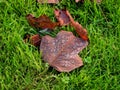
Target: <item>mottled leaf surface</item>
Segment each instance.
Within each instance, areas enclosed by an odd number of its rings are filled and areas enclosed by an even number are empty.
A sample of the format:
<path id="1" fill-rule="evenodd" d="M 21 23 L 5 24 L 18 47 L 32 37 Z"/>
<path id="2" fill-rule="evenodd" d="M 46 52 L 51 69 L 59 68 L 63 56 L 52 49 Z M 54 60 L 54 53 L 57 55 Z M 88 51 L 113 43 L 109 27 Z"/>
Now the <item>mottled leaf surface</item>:
<path id="1" fill-rule="evenodd" d="M 79 57 L 78 53 L 88 45 L 88 42 L 80 38 L 74 36 L 72 32 L 64 31 L 60 31 L 55 38 L 51 38 L 53 37 L 47 35 L 43 37 L 42 38 L 41 42 L 40 49 L 42 52 L 44 62 L 45 60 L 48 64 L 49 62 L 49 65 L 53 67 L 60 72 L 69 72 L 83 65 L 82 59 Z"/>

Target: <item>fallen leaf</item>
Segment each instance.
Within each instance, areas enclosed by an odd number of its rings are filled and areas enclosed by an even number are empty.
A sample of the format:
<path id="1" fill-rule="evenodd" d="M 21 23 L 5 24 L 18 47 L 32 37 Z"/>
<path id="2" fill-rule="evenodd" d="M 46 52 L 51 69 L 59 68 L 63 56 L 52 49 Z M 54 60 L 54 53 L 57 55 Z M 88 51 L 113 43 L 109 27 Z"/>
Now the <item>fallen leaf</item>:
<path id="1" fill-rule="evenodd" d="M 89 40 L 87 30 L 82 27 L 82 25 L 77 22 L 72 22 L 71 24 L 75 29 L 78 35 L 84 40 Z"/>
<path id="2" fill-rule="evenodd" d="M 68 10 L 64 9 L 60 10 L 56 9 L 54 12 L 56 17 L 59 22 L 61 26 L 71 24 L 73 26 L 80 37 L 85 40 L 88 40 L 88 37 L 87 30 L 82 27 L 82 25 L 77 22 L 76 23 L 70 14 Z"/>
<path id="3" fill-rule="evenodd" d="M 28 22 L 32 27 L 38 28 L 47 29 L 45 28 L 52 29 L 52 31 L 55 27 L 59 25 L 59 23 L 57 22 L 52 22 L 49 18 L 48 16 L 44 15 L 41 16 L 37 18 L 32 15 L 33 14 L 28 14 L 26 17 L 26 18 Z"/>
<path id="4" fill-rule="evenodd" d="M 39 47 L 40 46 L 41 38 L 39 34 L 38 34 L 31 36 L 28 34 L 26 36 L 25 34 L 24 40 L 25 44 L 27 42 L 29 42 L 33 45 L 37 47 Z"/>
<path id="5" fill-rule="evenodd" d="M 61 27 L 62 26 L 67 25 L 71 22 L 70 21 L 69 17 L 66 12 L 68 11 L 66 9 L 58 10 L 60 9 L 55 9 L 54 12 L 56 18 L 59 22 Z"/>
<path id="6" fill-rule="evenodd" d="M 37 0 L 37 2 L 42 3 L 47 3 L 58 4 L 59 2 L 59 0 Z"/>
<path id="7" fill-rule="evenodd" d="M 61 31 L 57 34 L 56 38 L 53 38 L 47 35 L 42 38 L 40 46 L 40 50 L 42 51 L 43 60 L 48 63 L 49 63 L 49 65 L 53 67 L 60 72 L 69 72 L 83 65 L 82 59 L 79 57 L 78 53 L 88 45 L 88 42 L 80 38 L 74 36 L 72 32 L 65 31 Z"/>
<path id="8" fill-rule="evenodd" d="M 71 24 L 75 29 L 78 35 L 84 40 L 89 40 L 87 30 L 82 27 L 82 25 L 75 21 L 74 20 L 70 14 L 69 11 L 66 11 L 66 13 L 70 19 L 71 23 Z"/>
<path id="9" fill-rule="evenodd" d="M 38 47 L 39 47 L 41 42 L 41 38 L 39 34 L 35 34 L 37 35 L 33 35 L 30 39 L 30 43 L 35 46 Z"/>

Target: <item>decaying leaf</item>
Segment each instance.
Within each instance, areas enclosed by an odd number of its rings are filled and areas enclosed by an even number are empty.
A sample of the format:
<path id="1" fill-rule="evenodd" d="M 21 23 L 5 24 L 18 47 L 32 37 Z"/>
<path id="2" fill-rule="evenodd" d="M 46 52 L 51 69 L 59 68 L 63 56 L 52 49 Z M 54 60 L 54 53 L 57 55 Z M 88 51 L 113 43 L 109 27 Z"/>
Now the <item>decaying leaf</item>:
<path id="1" fill-rule="evenodd" d="M 87 30 L 82 27 L 82 25 L 77 22 L 76 23 L 70 14 L 68 10 L 67 12 L 66 12 L 70 19 L 71 23 L 71 24 L 75 29 L 78 35 L 84 40 L 89 40 Z"/>
<path id="2" fill-rule="evenodd" d="M 25 34 L 24 41 L 25 42 L 29 42 L 33 45 L 37 47 L 40 46 L 41 38 L 39 34 L 38 34 L 31 36 L 28 34 L 26 36 Z"/>
<path id="3" fill-rule="evenodd" d="M 50 3 L 55 4 L 59 3 L 59 0 L 37 0 L 37 2 L 42 3 Z"/>
<path id="4" fill-rule="evenodd" d="M 53 29 L 52 30 L 57 26 L 62 26 L 70 24 L 73 26 L 80 37 L 85 40 L 88 40 L 88 35 L 86 29 L 83 28 L 82 25 L 77 22 L 76 23 L 70 14 L 69 11 L 65 9 L 59 10 L 60 9 L 55 9 L 54 13 L 56 18 L 57 18 L 58 22 L 53 22 L 49 19 L 50 18 L 45 15 L 39 16 L 41 17 L 35 18 L 32 14 L 28 14 L 26 17 L 28 21 L 28 23 L 32 26 L 36 28 L 41 28 L 45 30 L 47 29 L 45 28 L 49 29 Z"/>
<path id="5" fill-rule="evenodd" d="M 54 11 L 55 15 L 61 26 L 71 24 L 73 26 L 80 37 L 85 40 L 88 40 L 88 35 L 86 29 L 83 28 L 82 25 L 77 22 L 76 23 L 70 14 L 68 10 L 64 9 L 62 10 L 56 10 Z"/>
<path id="6" fill-rule="evenodd" d="M 69 17 L 66 12 L 68 11 L 65 9 L 59 10 L 61 9 L 55 9 L 54 12 L 56 18 L 59 22 L 61 27 L 62 26 L 67 25 L 71 22 L 70 21 Z"/>
<path id="7" fill-rule="evenodd" d="M 84 40 L 89 40 L 87 30 L 82 27 L 82 25 L 77 22 L 72 22 L 72 25 L 75 29 L 78 35 Z"/>
<path id="8" fill-rule="evenodd" d="M 53 67 L 60 72 L 69 72 L 83 65 L 82 59 L 79 57 L 78 53 L 88 45 L 88 42 L 80 38 L 76 37 L 71 33 L 73 32 L 64 31 L 60 31 L 56 37 L 57 38 L 53 38 L 47 35 L 42 38 L 40 46 L 40 49 L 42 52 L 44 62 L 45 60 L 48 64 L 49 62 L 49 65 Z"/>
<path id="9" fill-rule="evenodd" d="M 39 47 L 41 42 L 41 38 L 39 34 L 35 34 L 37 35 L 33 35 L 30 39 L 30 41 L 32 45 L 37 46 Z"/>
<path id="10" fill-rule="evenodd" d="M 32 27 L 45 29 L 48 28 L 49 29 L 53 29 L 57 26 L 60 24 L 56 22 L 52 22 L 49 18 L 49 17 L 45 15 L 39 16 L 41 17 L 35 18 L 32 14 L 28 14 L 26 17 L 28 21 L 28 22 Z"/>
<path id="11" fill-rule="evenodd" d="M 84 40 L 89 40 L 87 30 L 86 29 L 82 27 L 82 25 L 75 21 L 74 20 L 70 14 L 69 11 L 66 11 L 67 14 L 70 20 L 71 24 L 75 29 L 78 35 Z"/>

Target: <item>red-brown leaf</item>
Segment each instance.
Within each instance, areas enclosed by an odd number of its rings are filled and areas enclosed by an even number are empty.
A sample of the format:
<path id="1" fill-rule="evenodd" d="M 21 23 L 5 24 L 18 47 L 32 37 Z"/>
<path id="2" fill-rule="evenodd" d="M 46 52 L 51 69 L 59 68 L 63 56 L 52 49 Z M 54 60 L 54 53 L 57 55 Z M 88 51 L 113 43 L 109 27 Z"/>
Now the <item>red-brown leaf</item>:
<path id="1" fill-rule="evenodd" d="M 82 27 L 82 25 L 77 22 L 76 23 L 70 14 L 69 11 L 66 11 L 66 12 L 70 19 L 71 23 L 71 24 L 75 29 L 78 35 L 84 40 L 88 40 L 89 39 L 88 36 L 87 30 Z"/>
<path id="2" fill-rule="evenodd" d="M 66 12 L 68 11 L 66 9 L 58 10 L 60 9 L 55 9 L 54 12 L 56 18 L 59 22 L 61 27 L 62 26 L 67 25 L 71 22 L 70 21 L 69 17 Z"/>
<path id="3" fill-rule="evenodd" d="M 28 34 L 26 36 L 25 34 L 24 41 L 25 43 L 29 42 L 33 45 L 37 47 L 39 47 L 40 46 L 41 38 L 39 34 L 38 34 L 31 36 Z"/>
<path id="4" fill-rule="evenodd" d="M 35 34 L 37 35 L 33 35 L 30 39 L 31 44 L 37 47 L 39 47 L 41 42 L 41 38 L 39 34 Z"/>
<path id="5" fill-rule="evenodd" d="M 43 37 L 41 41 L 40 49 L 42 52 L 44 62 L 45 60 L 48 64 L 49 62 L 49 65 L 53 67 L 60 72 L 69 72 L 83 65 L 82 59 L 79 57 L 78 53 L 88 45 L 88 42 L 80 38 L 76 37 L 71 33 L 73 32 L 61 31 L 60 31 L 56 37 L 57 38 L 53 38 L 47 35 Z"/>
<path id="6" fill-rule="evenodd" d="M 49 17 L 45 15 L 39 16 L 41 17 L 35 18 L 32 14 L 28 14 L 26 17 L 28 21 L 28 22 L 32 27 L 45 29 L 46 28 L 50 29 L 54 29 L 55 27 L 59 25 L 59 23 L 52 22 L 49 18 Z"/>
<path id="7" fill-rule="evenodd" d="M 88 40 L 88 35 L 86 29 L 83 28 L 82 25 L 77 22 L 76 23 L 70 14 L 69 11 L 65 9 L 61 10 L 57 10 L 57 8 L 54 13 L 55 13 L 55 15 L 61 26 L 71 24 L 73 26 L 80 37 L 85 40 Z"/>
<path id="8" fill-rule="evenodd" d="M 75 29 L 78 35 L 84 40 L 89 40 L 87 30 L 82 27 L 82 25 L 77 22 L 72 22 L 71 24 Z"/>

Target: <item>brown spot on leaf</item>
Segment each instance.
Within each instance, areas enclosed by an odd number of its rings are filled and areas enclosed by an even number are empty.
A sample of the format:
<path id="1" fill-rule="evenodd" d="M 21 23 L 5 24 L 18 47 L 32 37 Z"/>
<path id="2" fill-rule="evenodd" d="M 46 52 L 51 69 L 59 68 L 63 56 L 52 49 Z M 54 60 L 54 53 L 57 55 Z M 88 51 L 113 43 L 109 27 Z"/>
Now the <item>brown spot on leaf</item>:
<path id="1" fill-rule="evenodd" d="M 69 72 L 83 65 L 82 59 L 78 56 L 78 53 L 88 45 L 88 42 L 83 40 L 83 39 L 76 37 L 71 33 L 73 32 L 61 31 L 60 31 L 56 37 L 57 38 L 53 38 L 47 35 L 43 37 L 41 41 L 40 49 L 42 52 L 44 62 L 45 60 L 50 65 L 60 72 Z"/>

